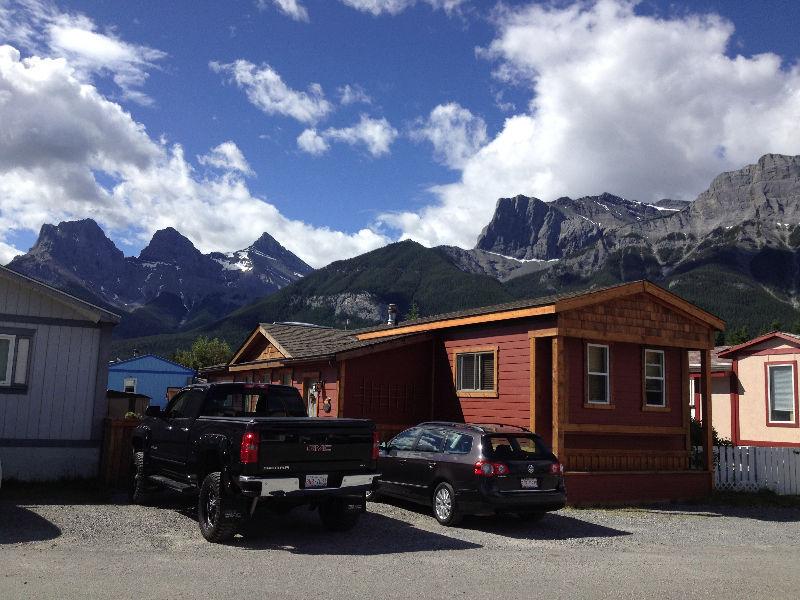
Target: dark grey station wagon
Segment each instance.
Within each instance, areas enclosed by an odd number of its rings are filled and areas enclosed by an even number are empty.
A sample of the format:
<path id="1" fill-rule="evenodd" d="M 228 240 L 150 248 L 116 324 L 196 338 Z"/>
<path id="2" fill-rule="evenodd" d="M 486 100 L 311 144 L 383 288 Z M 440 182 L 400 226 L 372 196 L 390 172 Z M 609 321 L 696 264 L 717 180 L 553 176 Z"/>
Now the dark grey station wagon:
<path id="1" fill-rule="evenodd" d="M 398 497 L 431 506 L 437 520 L 444 525 L 454 525 L 466 514 L 487 514 L 510 511 L 525 519 L 538 519 L 547 512 L 564 508 L 566 497 L 562 466 L 540 437 L 524 428 L 491 424 L 463 424 L 448 422 L 427 422 L 406 430 L 381 446 L 378 464 L 379 476 L 370 495 L 373 499 L 380 495 Z"/>

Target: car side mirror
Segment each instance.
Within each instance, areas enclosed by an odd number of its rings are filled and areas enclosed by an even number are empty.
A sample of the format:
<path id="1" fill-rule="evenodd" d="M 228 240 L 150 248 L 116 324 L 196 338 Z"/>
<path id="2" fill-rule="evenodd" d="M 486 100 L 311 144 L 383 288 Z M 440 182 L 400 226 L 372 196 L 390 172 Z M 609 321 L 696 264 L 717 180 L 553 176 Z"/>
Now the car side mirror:
<path id="1" fill-rule="evenodd" d="M 384 451 L 388 450 L 388 443 L 385 441 L 381 441 L 379 444 L 379 449 L 384 450 Z"/>
<path id="2" fill-rule="evenodd" d="M 151 405 L 146 408 L 145 412 L 145 416 L 151 417 L 155 417 L 159 418 L 163 415 L 161 407 L 157 405 Z"/>

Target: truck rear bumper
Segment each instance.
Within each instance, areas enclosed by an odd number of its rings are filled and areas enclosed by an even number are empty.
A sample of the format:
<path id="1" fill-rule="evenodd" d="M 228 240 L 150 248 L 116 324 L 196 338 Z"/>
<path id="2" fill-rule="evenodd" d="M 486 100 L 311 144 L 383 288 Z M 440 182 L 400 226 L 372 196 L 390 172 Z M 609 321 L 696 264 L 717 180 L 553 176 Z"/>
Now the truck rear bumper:
<path id="1" fill-rule="evenodd" d="M 246 476 L 240 476 L 237 481 L 243 494 L 249 497 L 290 497 L 324 495 L 353 495 L 368 491 L 372 488 L 374 479 L 380 474 L 372 473 L 370 474 L 344 475 L 340 487 L 308 488 L 301 488 L 299 477 L 283 478 L 265 478 Z"/>

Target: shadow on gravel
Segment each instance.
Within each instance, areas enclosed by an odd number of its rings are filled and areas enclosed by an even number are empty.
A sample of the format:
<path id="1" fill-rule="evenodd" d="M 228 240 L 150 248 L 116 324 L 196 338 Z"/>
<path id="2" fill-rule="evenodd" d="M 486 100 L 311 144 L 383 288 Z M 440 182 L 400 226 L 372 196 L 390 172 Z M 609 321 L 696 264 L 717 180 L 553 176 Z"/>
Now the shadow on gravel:
<path id="1" fill-rule="evenodd" d="M 467 529 L 480 531 L 517 539 L 540 540 L 564 540 L 588 538 L 605 538 L 631 535 L 631 532 L 621 530 L 581 520 L 573 517 L 562 515 L 556 512 L 547 514 L 539 522 L 526 522 L 512 515 L 500 515 L 493 517 L 474 517 L 465 519 L 461 527 Z"/>
<path id="2" fill-rule="evenodd" d="M 782 506 L 767 506 L 757 503 L 751 505 L 689 505 L 660 505 L 630 509 L 635 512 L 668 515 L 695 516 L 695 517 L 716 518 L 726 517 L 730 518 L 749 519 L 767 522 L 800 522 L 800 507 Z"/>
<path id="3" fill-rule="evenodd" d="M 403 521 L 370 512 L 363 514 L 354 528 L 346 532 L 330 532 L 323 527 L 316 510 L 312 511 L 305 507 L 299 507 L 285 514 L 274 513 L 267 510 L 259 510 L 253 519 L 229 545 L 233 547 L 251 550 L 281 550 L 300 555 L 329 555 L 327 554 L 366 556 L 420 552 L 436 550 L 465 550 L 481 548 L 481 545 L 418 529 Z M 197 521 L 196 506 L 174 506 L 176 512 Z"/>
<path id="4" fill-rule="evenodd" d="M 585 521 L 556 512 L 546 514 L 539 522 L 526 522 L 513 515 L 480 516 L 466 516 L 458 528 L 490 533 L 516 539 L 543 540 L 559 540 L 626 536 L 632 533 Z M 380 502 L 423 515 L 435 523 L 435 520 L 429 508 L 414 503 L 392 498 L 382 498 Z"/>
<path id="5" fill-rule="evenodd" d="M 0 502 L 0 545 L 51 540 L 60 536 L 61 532 L 59 527 L 29 509 L 4 502 Z"/>

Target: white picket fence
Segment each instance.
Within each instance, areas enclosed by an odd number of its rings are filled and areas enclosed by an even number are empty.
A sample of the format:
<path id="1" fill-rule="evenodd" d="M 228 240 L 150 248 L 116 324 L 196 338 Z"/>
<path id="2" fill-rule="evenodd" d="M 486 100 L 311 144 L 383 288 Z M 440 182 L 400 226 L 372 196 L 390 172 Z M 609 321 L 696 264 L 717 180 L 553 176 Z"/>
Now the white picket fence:
<path id="1" fill-rule="evenodd" d="M 755 491 L 762 489 L 768 489 L 780 495 L 800 495 L 800 448 L 782 447 L 743 447 L 719 446 L 714 448 L 715 457 L 717 464 L 715 471 L 715 485 L 718 490 Z"/>

